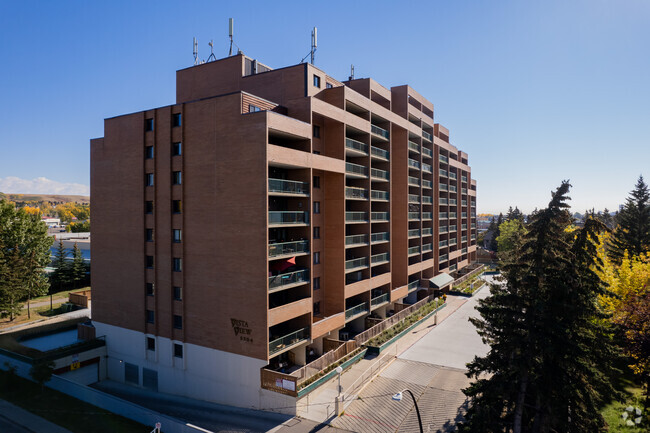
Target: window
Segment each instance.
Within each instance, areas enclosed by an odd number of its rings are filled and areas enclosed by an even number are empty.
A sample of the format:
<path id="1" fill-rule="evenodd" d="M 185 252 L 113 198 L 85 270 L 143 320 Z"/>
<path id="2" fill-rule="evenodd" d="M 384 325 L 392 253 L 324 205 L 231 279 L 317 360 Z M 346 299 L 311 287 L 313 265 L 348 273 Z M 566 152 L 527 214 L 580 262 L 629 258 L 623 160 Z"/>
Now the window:
<path id="1" fill-rule="evenodd" d="M 154 209 L 153 205 L 153 201 L 146 201 L 145 204 L 145 213 L 148 214 L 152 214 Z"/>
<path id="2" fill-rule="evenodd" d="M 145 284 L 146 290 L 146 295 L 149 296 L 153 296 L 154 294 L 154 283 L 147 283 Z"/>
<path id="3" fill-rule="evenodd" d="M 261 111 L 260 107 L 250 104 L 249 105 L 249 111 L 250 113 L 254 112 L 258 112 Z"/>
<path id="4" fill-rule="evenodd" d="M 316 125 L 314 125 L 313 128 L 313 137 L 316 138 L 320 138 L 320 126 Z"/>
<path id="5" fill-rule="evenodd" d="M 320 300 L 319 302 L 315 302 L 313 305 L 313 314 L 316 315 L 320 315 Z"/>
<path id="6" fill-rule="evenodd" d="M 181 242 L 182 238 L 181 229 L 173 229 L 173 241 L 174 243 L 178 243 Z"/>
<path id="7" fill-rule="evenodd" d="M 148 173 L 146 174 L 145 175 L 145 186 L 153 186 L 154 184 L 154 174 L 152 173 Z"/>
<path id="8" fill-rule="evenodd" d="M 155 351 L 155 339 L 152 337 L 146 337 L 147 341 L 146 340 L 147 346 L 147 350 Z"/>
<path id="9" fill-rule="evenodd" d="M 172 127 L 180 127 L 181 125 L 181 113 L 173 113 L 172 116 Z"/>
<path id="10" fill-rule="evenodd" d="M 313 187 L 316 188 L 320 188 L 320 176 L 313 176 Z"/>
<path id="11" fill-rule="evenodd" d="M 146 256 L 145 259 L 145 264 L 146 268 L 153 268 L 154 266 L 154 257 L 152 256 Z"/>
<path id="12" fill-rule="evenodd" d="M 145 238 L 146 242 L 153 242 L 154 239 L 153 230 L 154 229 L 148 228 L 145 231 Z"/>
<path id="13" fill-rule="evenodd" d="M 314 203 L 314 214 L 320 214 L 320 202 L 316 201 Z"/>
<path id="14" fill-rule="evenodd" d="M 152 118 L 148 118 L 150 119 L 145 119 L 145 131 L 149 132 L 154 130 L 154 119 Z"/>
<path id="15" fill-rule="evenodd" d="M 315 277 L 313 280 L 313 290 L 319 290 L 320 288 L 320 277 Z"/>
<path id="16" fill-rule="evenodd" d="M 330 83 L 326 83 L 326 88 L 328 89 L 333 88 L 333 85 Z"/>
<path id="17" fill-rule="evenodd" d="M 134 384 L 139 385 L 139 369 L 137 365 L 131 364 L 126 362 L 124 363 L 125 367 L 124 374 L 125 378 L 125 382 Z"/>
<path id="18" fill-rule="evenodd" d="M 182 175 L 181 171 L 174 171 L 172 174 L 172 184 L 175 185 L 180 185 L 182 182 Z"/>
<path id="19" fill-rule="evenodd" d="M 183 300 L 182 299 L 182 288 L 180 287 L 173 287 L 173 299 L 179 301 Z"/>
<path id="20" fill-rule="evenodd" d="M 182 153 L 182 144 L 181 142 L 177 142 L 172 144 L 172 156 L 180 156 Z"/>
<path id="21" fill-rule="evenodd" d="M 182 317 L 183 316 L 175 315 L 173 317 L 173 327 L 176 329 L 182 329 Z"/>
<path id="22" fill-rule="evenodd" d="M 182 211 L 182 205 L 181 200 L 173 200 L 172 203 L 172 212 L 175 213 L 181 213 Z"/>
<path id="23" fill-rule="evenodd" d="M 319 76 L 315 75 L 313 75 L 313 84 L 315 87 L 320 88 L 321 86 L 321 78 Z"/>
<path id="24" fill-rule="evenodd" d="M 320 227 L 317 226 L 313 228 L 313 238 L 316 239 L 320 239 Z"/>
<path id="25" fill-rule="evenodd" d="M 146 310 L 146 322 L 149 323 L 153 324 L 154 323 L 155 315 L 153 310 Z"/>
<path id="26" fill-rule="evenodd" d="M 181 272 L 182 270 L 182 259 L 180 258 L 173 258 L 173 271 L 176 272 Z"/>
<path id="27" fill-rule="evenodd" d="M 314 252 L 314 264 L 320 264 L 320 252 Z"/>
<path id="28" fill-rule="evenodd" d="M 146 146 L 145 149 L 145 159 L 153 159 L 154 157 L 154 147 L 152 146 Z"/>
<path id="29" fill-rule="evenodd" d="M 174 357 L 179 358 L 183 358 L 183 346 L 182 344 L 174 343 Z"/>

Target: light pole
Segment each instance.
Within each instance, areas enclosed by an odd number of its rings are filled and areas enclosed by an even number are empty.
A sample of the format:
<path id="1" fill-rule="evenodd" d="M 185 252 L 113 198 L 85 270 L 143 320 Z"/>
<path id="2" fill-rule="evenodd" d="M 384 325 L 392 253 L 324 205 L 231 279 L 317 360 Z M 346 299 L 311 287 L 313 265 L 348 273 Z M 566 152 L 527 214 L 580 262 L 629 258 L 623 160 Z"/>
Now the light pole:
<path id="1" fill-rule="evenodd" d="M 335 370 L 338 374 L 338 394 L 335 401 L 335 406 L 336 416 L 338 417 L 340 413 L 340 398 L 342 389 L 341 386 L 341 374 L 343 370 L 342 366 L 338 366 Z"/>
<path id="2" fill-rule="evenodd" d="M 392 397 L 392 399 L 397 401 L 401 401 L 403 397 L 403 392 L 408 392 L 411 396 L 414 402 L 419 424 L 420 433 L 423 433 L 423 428 L 420 414 L 416 399 L 415 398 L 412 392 L 408 389 L 404 389 L 403 391 L 399 392 Z"/>

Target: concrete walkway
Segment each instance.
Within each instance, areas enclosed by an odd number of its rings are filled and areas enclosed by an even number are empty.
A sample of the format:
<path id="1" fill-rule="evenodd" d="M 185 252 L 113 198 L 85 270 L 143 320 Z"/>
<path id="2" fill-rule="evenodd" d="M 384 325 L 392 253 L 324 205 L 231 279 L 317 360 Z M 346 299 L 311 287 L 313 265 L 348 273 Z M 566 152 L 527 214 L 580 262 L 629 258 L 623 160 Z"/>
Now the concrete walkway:
<path id="1" fill-rule="evenodd" d="M 29 433 L 35 432 L 60 433 L 71 433 L 70 431 L 8 402 L 4 400 L 0 399 L 0 431 L 4 432 Z"/>
<path id="2" fill-rule="evenodd" d="M 82 309 L 62 314 L 48 318 L 44 318 L 1 329 L 0 330 L 0 334 L 12 332 L 21 329 L 26 329 L 37 326 L 41 326 L 45 324 L 56 323 L 75 318 L 84 317 L 91 318 L 91 310 L 87 308 Z"/>

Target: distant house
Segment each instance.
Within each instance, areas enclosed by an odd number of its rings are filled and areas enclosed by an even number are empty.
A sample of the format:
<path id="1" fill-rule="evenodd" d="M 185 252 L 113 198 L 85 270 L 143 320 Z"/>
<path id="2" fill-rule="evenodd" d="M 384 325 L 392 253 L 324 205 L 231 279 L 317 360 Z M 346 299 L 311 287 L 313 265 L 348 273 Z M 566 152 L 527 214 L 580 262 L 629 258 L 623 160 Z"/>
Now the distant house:
<path id="1" fill-rule="evenodd" d="M 51 228 L 56 227 L 61 225 L 61 220 L 58 218 L 42 217 L 42 221 L 46 224 L 48 228 Z"/>

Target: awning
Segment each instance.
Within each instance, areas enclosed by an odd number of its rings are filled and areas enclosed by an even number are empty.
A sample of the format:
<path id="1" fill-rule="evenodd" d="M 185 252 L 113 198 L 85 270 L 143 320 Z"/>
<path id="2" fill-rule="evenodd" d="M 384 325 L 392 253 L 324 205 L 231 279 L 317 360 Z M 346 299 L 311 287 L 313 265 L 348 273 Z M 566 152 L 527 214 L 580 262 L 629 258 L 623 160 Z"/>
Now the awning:
<path id="1" fill-rule="evenodd" d="M 429 288 L 436 289 L 441 289 L 446 286 L 454 282 L 454 278 L 449 275 L 445 273 L 442 273 L 430 279 L 429 280 Z"/>

